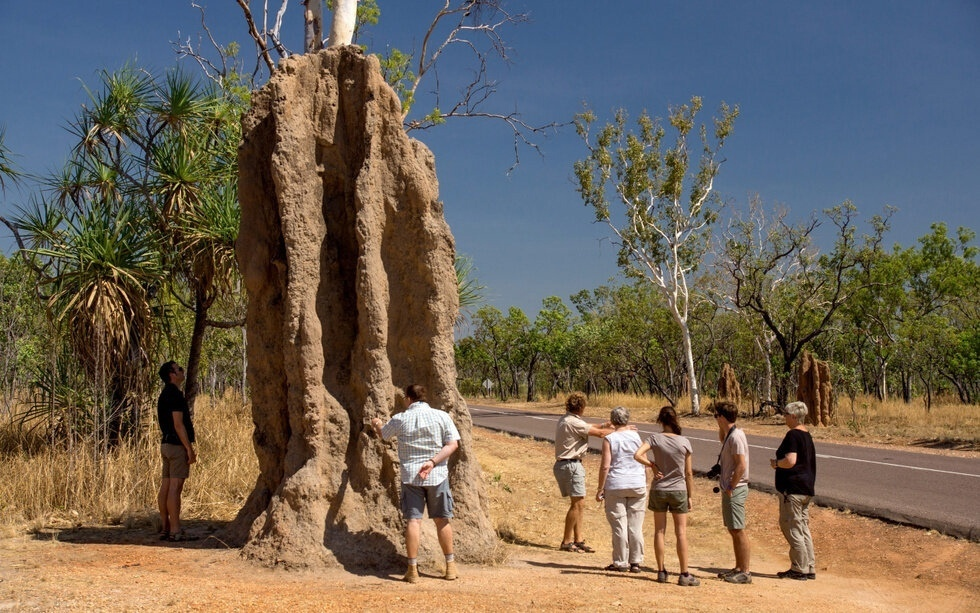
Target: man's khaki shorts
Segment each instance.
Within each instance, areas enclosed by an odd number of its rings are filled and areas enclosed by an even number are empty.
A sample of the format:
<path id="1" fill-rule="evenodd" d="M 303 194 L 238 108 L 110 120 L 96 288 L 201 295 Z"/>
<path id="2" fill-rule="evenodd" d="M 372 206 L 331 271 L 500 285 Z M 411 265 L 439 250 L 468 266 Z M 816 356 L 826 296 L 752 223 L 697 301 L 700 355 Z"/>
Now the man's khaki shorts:
<path id="1" fill-rule="evenodd" d="M 185 479 L 189 477 L 190 467 L 186 450 L 183 445 L 178 445 L 163 443 L 161 446 L 162 468 L 162 478 L 167 479 L 176 478 L 181 479 Z"/>
<path id="2" fill-rule="evenodd" d="M 726 492 L 722 492 L 722 514 L 725 527 L 730 530 L 735 529 L 740 530 L 746 528 L 746 503 L 748 491 L 748 486 L 744 484 L 735 488 L 730 495 Z"/>

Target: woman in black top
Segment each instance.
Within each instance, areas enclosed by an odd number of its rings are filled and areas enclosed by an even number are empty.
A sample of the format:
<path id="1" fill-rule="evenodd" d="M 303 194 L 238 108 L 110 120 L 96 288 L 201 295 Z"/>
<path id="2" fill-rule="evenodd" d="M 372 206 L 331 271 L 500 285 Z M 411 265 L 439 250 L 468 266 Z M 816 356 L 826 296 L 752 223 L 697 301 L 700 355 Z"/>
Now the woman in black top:
<path id="1" fill-rule="evenodd" d="M 813 496 L 816 472 L 814 443 L 803 422 L 808 411 L 804 402 L 794 402 L 787 405 L 782 411 L 788 431 L 776 452 L 776 458 L 770 460 L 770 465 L 775 471 L 775 486 L 779 494 L 779 524 L 783 534 L 790 546 L 789 551 L 791 566 L 789 570 L 776 573 L 781 578 L 790 578 L 798 580 L 815 579 L 815 562 L 813 544 L 809 528 L 809 506 Z"/>

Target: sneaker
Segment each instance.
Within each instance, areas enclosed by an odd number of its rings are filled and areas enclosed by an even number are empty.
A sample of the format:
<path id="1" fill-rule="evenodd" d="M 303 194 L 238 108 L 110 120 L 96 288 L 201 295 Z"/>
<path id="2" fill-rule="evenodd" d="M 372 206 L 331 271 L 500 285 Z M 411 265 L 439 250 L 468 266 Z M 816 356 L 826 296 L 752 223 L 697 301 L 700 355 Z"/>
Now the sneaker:
<path id="1" fill-rule="evenodd" d="M 640 564 L 636 563 L 630 565 L 629 570 L 630 573 L 641 573 L 642 571 Z"/>
<path id="2" fill-rule="evenodd" d="M 419 580 L 419 576 L 417 568 L 417 565 L 409 565 L 405 574 L 402 580 L 409 583 L 415 583 Z"/>
<path id="3" fill-rule="evenodd" d="M 810 573 L 806 573 L 806 578 L 809 580 L 814 580 L 816 579 L 816 575 L 815 572 L 808 572 Z"/>
<path id="4" fill-rule="evenodd" d="M 603 569 L 606 571 L 621 572 L 625 572 L 629 569 L 626 567 L 619 566 L 615 564 L 610 564 Z"/>
<path id="5" fill-rule="evenodd" d="M 696 577 L 689 573 L 679 575 L 678 582 L 678 586 L 700 586 L 700 580 Z"/>
<path id="6" fill-rule="evenodd" d="M 665 570 L 658 570 L 657 575 L 657 582 L 662 583 L 667 583 L 668 579 L 668 572 Z"/>
<path id="7" fill-rule="evenodd" d="M 445 580 L 450 581 L 457 579 L 457 568 L 455 560 L 446 562 Z"/>
<path id="8" fill-rule="evenodd" d="M 740 571 L 725 577 L 724 580 L 729 583 L 738 584 L 748 584 L 752 583 L 751 573 L 744 571 Z"/>
<path id="9" fill-rule="evenodd" d="M 717 574 L 717 578 L 724 579 L 740 572 L 740 570 L 736 568 L 734 568 L 721 572 Z"/>
<path id="10" fill-rule="evenodd" d="M 785 579 L 787 578 L 796 580 L 805 581 L 808 579 L 808 574 L 798 571 L 794 569 L 789 569 L 789 570 L 777 572 L 777 577 L 781 579 Z"/>

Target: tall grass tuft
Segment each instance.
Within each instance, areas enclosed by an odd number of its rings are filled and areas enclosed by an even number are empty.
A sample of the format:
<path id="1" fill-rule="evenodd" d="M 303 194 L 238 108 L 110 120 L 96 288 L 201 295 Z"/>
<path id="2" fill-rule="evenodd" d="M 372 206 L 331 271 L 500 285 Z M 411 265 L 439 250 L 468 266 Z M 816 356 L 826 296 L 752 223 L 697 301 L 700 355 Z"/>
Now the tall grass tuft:
<path id="1" fill-rule="evenodd" d="M 159 432 L 154 420 L 144 425 L 144 436 L 123 443 L 104 457 L 98 457 L 92 443 L 82 442 L 69 449 L 45 444 L 42 436 L 28 432 L 11 419 L 0 425 L 0 498 L 0 534 L 52 525 L 99 524 L 145 525 L 158 523 L 156 496 L 160 481 Z M 258 473 L 257 461 L 251 445 L 252 422 L 249 407 L 238 397 L 229 395 L 221 399 L 198 398 L 195 410 L 196 447 L 198 459 L 185 486 L 182 507 L 182 519 L 229 520 L 240 509 L 253 486 Z"/>

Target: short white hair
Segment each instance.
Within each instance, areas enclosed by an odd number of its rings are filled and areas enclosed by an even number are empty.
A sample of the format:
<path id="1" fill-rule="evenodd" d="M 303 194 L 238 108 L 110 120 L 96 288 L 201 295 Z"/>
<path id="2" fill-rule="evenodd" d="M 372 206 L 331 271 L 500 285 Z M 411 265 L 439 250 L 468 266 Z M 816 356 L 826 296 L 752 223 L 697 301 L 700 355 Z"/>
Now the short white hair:
<path id="1" fill-rule="evenodd" d="M 619 405 L 610 412 L 610 421 L 613 425 L 620 426 L 626 425 L 628 423 L 630 415 L 628 409 Z"/>
<path id="2" fill-rule="evenodd" d="M 800 400 L 786 405 L 782 411 L 783 414 L 793 416 L 801 420 L 808 414 L 808 409 L 806 404 Z"/>

